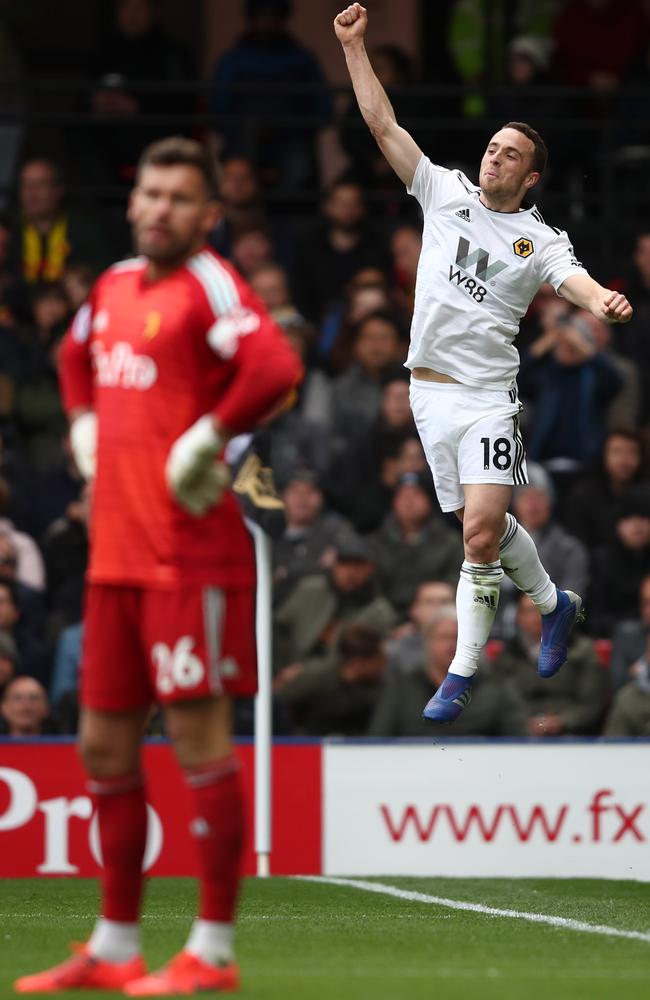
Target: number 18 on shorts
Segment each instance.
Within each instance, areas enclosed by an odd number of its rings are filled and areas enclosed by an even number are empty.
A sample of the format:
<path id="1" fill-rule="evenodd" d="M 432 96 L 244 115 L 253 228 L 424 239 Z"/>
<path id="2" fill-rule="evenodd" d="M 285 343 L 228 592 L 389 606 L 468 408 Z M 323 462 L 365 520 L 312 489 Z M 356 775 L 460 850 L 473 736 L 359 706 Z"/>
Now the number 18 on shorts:
<path id="1" fill-rule="evenodd" d="M 443 511 L 453 511 L 464 507 L 463 484 L 486 483 L 510 485 L 523 485 L 527 483 L 525 456 L 519 425 L 520 404 L 515 390 L 489 390 L 450 383 L 438 383 L 412 379 L 410 394 L 414 418 L 433 477 L 440 506 Z"/>

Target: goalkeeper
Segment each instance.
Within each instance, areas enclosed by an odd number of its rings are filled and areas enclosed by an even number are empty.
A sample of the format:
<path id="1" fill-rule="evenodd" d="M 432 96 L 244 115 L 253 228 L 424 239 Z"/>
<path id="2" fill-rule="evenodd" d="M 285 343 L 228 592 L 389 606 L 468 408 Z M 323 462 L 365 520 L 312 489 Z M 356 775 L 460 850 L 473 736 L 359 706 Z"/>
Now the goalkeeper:
<path id="1" fill-rule="evenodd" d="M 116 264 L 103 274 L 72 324 L 61 351 L 63 401 L 71 418 L 71 441 L 79 468 L 93 483 L 90 560 L 81 679 L 81 748 L 98 819 L 103 862 L 101 914 L 88 941 L 68 962 L 16 982 L 18 992 L 122 988 L 133 996 L 237 989 L 238 973 L 232 946 L 233 918 L 242 859 L 244 806 L 238 764 L 231 745 L 231 698 L 255 692 L 254 595 L 255 569 L 251 542 L 219 456 L 230 437 L 252 427 L 287 396 L 301 376 L 300 361 L 251 291 L 232 268 L 204 245 L 219 215 L 213 164 L 199 143 L 175 137 L 151 145 L 142 155 L 129 212 L 139 257 Z M 200 910 L 184 948 L 159 972 L 147 976 L 141 952 L 139 923 L 146 828 L 145 792 L 139 746 L 152 703 L 163 705 L 167 728 L 191 796 L 200 875 Z"/>

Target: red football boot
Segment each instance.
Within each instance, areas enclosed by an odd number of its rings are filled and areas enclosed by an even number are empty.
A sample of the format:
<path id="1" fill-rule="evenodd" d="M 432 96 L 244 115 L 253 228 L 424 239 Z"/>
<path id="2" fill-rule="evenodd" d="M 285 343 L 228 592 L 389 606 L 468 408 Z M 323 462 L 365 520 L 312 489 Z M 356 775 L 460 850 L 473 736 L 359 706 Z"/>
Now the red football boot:
<path id="1" fill-rule="evenodd" d="M 130 980 L 139 979 L 146 975 L 146 966 L 141 956 L 136 956 L 126 962 L 114 963 L 103 960 L 89 953 L 85 944 L 71 946 L 75 953 L 72 957 L 60 964 L 36 974 L 24 976 L 15 981 L 13 985 L 16 992 L 25 993 L 48 993 L 74 989 L 121 990 Z"/>
<path id="2" fill-rule="evenodd" d="M 149 996 L 190 995 L 208 991 L 232 992 L 239 989 L 239 968 L 234 962 L 224 966 L 215 966 L 186 951 L 180 951 L 168 964 L 158 971 L 130 982 L 124 988 L 124 993 L 130 996 Z"/>

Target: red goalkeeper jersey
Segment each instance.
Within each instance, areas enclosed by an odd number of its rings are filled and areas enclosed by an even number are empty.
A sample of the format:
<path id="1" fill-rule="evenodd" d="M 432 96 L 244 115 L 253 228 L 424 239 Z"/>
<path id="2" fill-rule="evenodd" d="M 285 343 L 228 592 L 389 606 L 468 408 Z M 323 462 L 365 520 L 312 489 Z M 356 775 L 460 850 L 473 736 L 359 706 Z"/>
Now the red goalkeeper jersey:
<path id="1" fill-rule="evenodd" d="M 232 587 L 249 586 L 255 577 L 252 546 L 235 497 L 228 492 L 221 503 L 199 519 L 187 514 L 171 496 L 165 481 L 165 465 L 172 443 L 202 415 L 212 412 L 230 432 L 238 433 L 251 428 L 283 399 L 300 378 L 301 362 L 252 291 L 228 263 L 206 248 L 164 279 L 149 281 L 146 258 L 137 258 L 114 265 L 99 278 L 88 302 L 79 310 L 64 340 L 59 363 L 65 410 L 90 407 L 98 416 L 97 470 L 91 507 L 89 579 L 93 582 L 169 586 L 186 580 Z"/>

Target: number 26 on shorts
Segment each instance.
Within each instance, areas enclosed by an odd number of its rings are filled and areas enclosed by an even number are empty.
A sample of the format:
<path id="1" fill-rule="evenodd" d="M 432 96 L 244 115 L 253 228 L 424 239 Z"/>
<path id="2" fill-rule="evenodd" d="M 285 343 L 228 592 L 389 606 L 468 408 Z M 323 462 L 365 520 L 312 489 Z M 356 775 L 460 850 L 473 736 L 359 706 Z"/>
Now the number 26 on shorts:
<path id="1" fill-rule="evenodd" d="M 169 695 L 176 689 L 187 689 L 195 687 L 203 680 L 205 673 L 205 668 L 201 660 L 192 652 L 195 644 L 193 637 L 183 636 L 176 643 L 173 648 L 162 642 L 158 642 L 152 647 L 151 654 L 153 662 L 156 668 L 156 688 L 160 695 Z"/>

